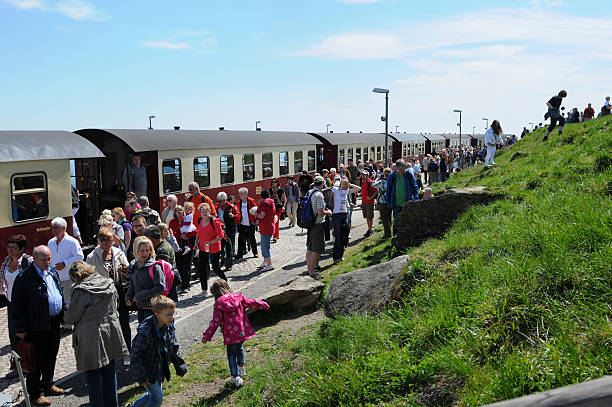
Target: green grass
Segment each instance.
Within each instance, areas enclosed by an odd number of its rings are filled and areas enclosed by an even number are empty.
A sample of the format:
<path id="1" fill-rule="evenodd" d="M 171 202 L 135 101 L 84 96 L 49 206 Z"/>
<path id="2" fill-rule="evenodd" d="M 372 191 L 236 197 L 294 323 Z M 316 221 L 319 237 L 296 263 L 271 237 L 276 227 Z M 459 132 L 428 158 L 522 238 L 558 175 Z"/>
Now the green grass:
<path id="1" fill-rule="evenodd" d="M 612 374 L 612 197 L 612 117 L 566 127 L 562 138 L 554 134 L 542 144 L 542 129 L 497 154 L 494 169 L 473 168 L 456 175 L 439 188 L 483 185 L 508 197 L 484 207 L 473 207 L 464 213 L 442 239 L 432 240 L 408 252 L 410 259 L 403 282 L 404 304 L 377 316 L 344 317 L 322 323 L 316 333 L 285 345 L 291 357 L 275 359 L 251 368 L 245 387 L 232 395 L 230 404 L 240 406 L 476 406 Z M 349 260 L 328 270 L 325 278 L 384 259 L 390 250 L 388 241 L 367 241 L 344 256 Z"/>

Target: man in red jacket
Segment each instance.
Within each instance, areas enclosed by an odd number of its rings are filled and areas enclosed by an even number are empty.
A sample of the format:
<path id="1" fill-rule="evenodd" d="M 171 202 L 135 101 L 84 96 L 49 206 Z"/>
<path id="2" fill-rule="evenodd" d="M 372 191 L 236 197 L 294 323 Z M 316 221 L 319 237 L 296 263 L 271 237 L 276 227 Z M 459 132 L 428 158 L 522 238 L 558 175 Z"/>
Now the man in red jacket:
<path id="1" fill-rule="evenodd" d="M 254 256 L 254 257 L 258 257 L 256 240 L 255 239 L 255 217 L 250 212 L 251 208 L 257 206 L 256 201 L 252 198 L 248 197 L 248 189 L 244 187 L 239 189 L 239 200 L 237 204 L 238 210 L 240 214 L 240 222 L 238 225 L 239 238 L 238 239 L 238 251 L 235 257 L 237 259 L 241 258 L 247 253 L 246 245 L 247 239 Z"/>
<path id="2" fill-rule="evenodd" d="M 372 181 L 369 175 L 369 171 L 364 169 L 362 172 L 361 191 L 362 197 L 362 209 L 363 217 L 367 220 L 368 229 L 364 236 L 367 237 L 373 234 L 374 205 L 378 190 L 372 186 Z"/>
<path id="3" fill-rule="evenodd" d="M 193 216 L 193 222 L 196 227 L 198 226 L 201 215 L 198 208 L 201 203 L 208 203 L 210 207 L 212 216 L 216 216 L 216 211 L 215 206 L 211 198 L 201 192 L 198 182 L 191 182 L 188 187 L 190 192 L 185 195 L 185 201 L 193 202 L 195 209 Z"/>
<path id="4" fill-rule="evenodd" d="M 592 109 L 591 103 L 588 103 L 588 105 L 585 109 L 583 115 L 583 121 L 587 121 L 592 119 L 593 118 L 595 113 L 593 107 Z"/>

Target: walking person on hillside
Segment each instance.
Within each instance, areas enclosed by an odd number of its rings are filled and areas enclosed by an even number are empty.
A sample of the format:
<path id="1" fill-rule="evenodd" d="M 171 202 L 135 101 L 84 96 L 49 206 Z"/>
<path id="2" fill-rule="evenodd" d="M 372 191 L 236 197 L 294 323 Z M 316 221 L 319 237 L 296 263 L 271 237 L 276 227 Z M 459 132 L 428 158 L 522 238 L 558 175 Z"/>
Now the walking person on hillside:
<path id="1" fill-rule="evenodd" d="M 401 159 L 396 161 L 396 169 L 390 173 L 387 179 L 386 192 L 386 196 L 387 206 L 392 210 L 393 218 L 393 235 L 397 234 L 397 224 L 399 216 L 405 203 L 410 200 L 418 200 L 418 188 L 414 177 L 410 172 L 406 170 L 406 164 L 404 160 Z"/>
<path id="2" fill-rule="evenodd" d="M 203 343 L 210 341 L 219 325 L 222 324 L 223 329 L 224 345 L 227 346 L 227 357 L 233 383 L 235 387 L 240 387 L 243 383 L 241 376 L 246 376 L 245 357 L 243 343 L 254 336 L 255 332 L 252 327 L 249 321 L 246 313 L 246 309 L 269 309 L 269 305 L 265 302 L 260 300 L 249 299 L 239 293 L 234 293 L 226 281 L 222 280 L 218 280 L 211 286 L 211 292 L 215 298 L 213 317 L 207 330 L 203 333 L 202 340 Z"/>
<path id="3" fill-rule="evenodd" d="M 595 112 L 592 106 L 591 107 L 591 103 L 588 103 L 588 105 L 585 109 L 583 113 L 583 121 L 588 121 L 592 119 L 594 117 L 595 113 Z"/>
<path id="4" fill-rule="evenodd" d="M 565 124 L 565 118 L 562 116 L 560 111 L 563 98 L 567 97 L 567 93 L 565 90 L 561 90 L 557 96 L 553 96 L 546 104 L 548 108 L 548 111 L 545 116 L 550 118 L 550 124 L 544 136 L 542 141 L 547 141 L 550 134 L 554 129 L 556 122 L 560 123 L 559 124 L 558 132 L 561 136 L 563 128 Z"/>
<path id="5" fill-rule="evenodd" d="M 82 261 L 77 261 L 72 264 L 70 271 L 73 288 L 71 303 L 65 314 L 65 319 L 68 324 L 74 325 L 73 338 L 73 344 L 77 370 L 84 372 L 91 407 L 118 407 L 117 386 L 115 368 L 115 361 L 129 359 L 129 353 L 122 335 L 117 309 L 117 305 L 119 297 L 112 279 L 101 276 L 94 267 Z"/>
<path id="6" fill-rule="evenodd" d="M 161 406 L 163 399 L 162 384 L 164 380 L 170 381 L 170 371 L 168 366 L 172 363 L 178 376 L 183 377 L 187 371 L 186 363 L 181 357 L 178 343 L 173 322 L 176 308 L 174 301 L 160 294 L 151 300 L 152 315 L 149 316 L 139 324 L 137 333 L 133 341 L 131 372 L 135 380 L 148 391 L 145 394 L 128 406 L 133 407 L 156 407 Z"/>
<path id="7" fill-rule="evenodd" d="M 487 149 L 487 153 L 485 158 L 484 167 L 486 170 L 490 165 L 494 165 L 494 156 L 496 151 L 496 147 L 499 141 L 501 141 L 501 137 L 503 133 L 501 126 L 498 120 L 494 120 L 491 125 L 486 131 L 484 137 L 484 142 Z"/>

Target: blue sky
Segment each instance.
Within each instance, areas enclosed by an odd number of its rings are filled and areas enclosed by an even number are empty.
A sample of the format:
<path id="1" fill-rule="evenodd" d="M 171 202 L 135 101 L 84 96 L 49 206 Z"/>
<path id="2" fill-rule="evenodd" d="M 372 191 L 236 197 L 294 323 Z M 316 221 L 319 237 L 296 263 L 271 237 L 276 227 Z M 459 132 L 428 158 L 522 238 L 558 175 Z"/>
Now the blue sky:
<path id="1" fill-rule="evenodd" d="M 599 109 L 610 90 L 612 6 L 609 1 L 532 0 L 520 1 L 451 1 L 417 2 L 403 0 L 213 1 L 160 1 L 0 0 L 0 44 L 2 87 L 0 102 L 0 129 L 147 128 L 149 115 L 155 115 L 154 128 L 214 129 L 220 126 L 230 129 L 253 129 L 259 119 L 264 130 L 324 131 L 328 122 L 334 131 L 383 131 L 384 96 L 370 92 L 376 86 L 390 89 L 390 129 L 411 132 L 456 132 L 457 118 L 452 109 L 463 109 L 463 132 L 483 131 L 483 117 L 499 119 L 506 132 L 518 132 L 529 122 L 541 122 L 547 99 L 563 87 L 569 92 L 565 105 L 583 110 L 588 101 Z"/>

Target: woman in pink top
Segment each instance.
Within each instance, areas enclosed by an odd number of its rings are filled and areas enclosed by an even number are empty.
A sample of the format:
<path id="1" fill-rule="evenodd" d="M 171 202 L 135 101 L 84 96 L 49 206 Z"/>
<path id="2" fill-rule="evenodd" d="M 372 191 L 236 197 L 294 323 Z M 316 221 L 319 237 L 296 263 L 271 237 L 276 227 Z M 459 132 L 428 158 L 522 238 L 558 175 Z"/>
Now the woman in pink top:
<path id="1" fill-rule="evenodd" d="M 221 247 L 221 240 L 225 237 L 220 220 L 218 218 L 211 216 L 211 209 L 208 203 L 201 203 L 198 208 L 201 215 L 200 222 L 197 228 L 197 243 L 199 250 L 199 274 L 202 291 L 201 295 L 206 295 L 208 287 L 208 279 L 210 272 L 210 266 L 209 262 L 212 263 L 212 268 L 216 275 L 222 279 L 227 281 L 227 278 L 221 270 L 219 263 Z"/>
<path id="2" fill-rule="evenodd" d="M 269 305 L 265 301 L 249 299 L 238 293 L 233 293 L 226 280 L 217 280 L 211 287 L 211 292 L 216 299 L 214 307 L 213 316 L 208 328 L 203 334 L 202 341 L 204 343 L 211 340 L 218 326 L 222 323 L 223 329 L 224 343 L 227 347 L 227 351 L 228 361 L 233 382 L 236 387 L 242 386 L 243 381 L 240 376 L 245 376 L 246 372 L 244 365 L 244 357 L 243 342 L 253 337 L 255 333 L 250 323 L 246 314 L 245 309 L 269 309 Z"/>

